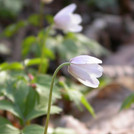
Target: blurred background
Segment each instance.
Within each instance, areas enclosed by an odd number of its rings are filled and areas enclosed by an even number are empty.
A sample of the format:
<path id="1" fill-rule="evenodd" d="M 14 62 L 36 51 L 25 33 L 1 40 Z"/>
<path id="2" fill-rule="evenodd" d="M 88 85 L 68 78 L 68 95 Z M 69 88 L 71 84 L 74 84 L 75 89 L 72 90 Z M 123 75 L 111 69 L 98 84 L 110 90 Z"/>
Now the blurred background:
<path id="1" fill-rule="evenodd" d="M 87 54 L 95 56 L 103 60 L 104 74 L 100 81 L 100 87 L 97 89 L 86 89 L 73 79 L 74 84 L 70 85 L 70 79 L 66 70 L 62 70 L 59 77 L 61 83 L 67 81 L 69 88 L 80 88 L 81 91 L 93 107 L 97 118 L 93 118 L 88 111 L 82 105 L 83 111 L 77 109 L 75 103 L 77 104 L 77 98 L 72 97 L 71 95 L 78 96 L 75 92 L 68 94 L 70 100 L 66 99 L 66 95 L 61 93 L 62 99 L 54 103 L 64 110 L 58 115 L 53 115 L 50 124 L 50 126 L 55 128 L 59 126 L 75 130 L 77 134 L 133 134 L 134 132 L 134 79 L 134 0 L 0 0 L 0 70 L 17 70 L 22 68 L 15 65 L 11 66 L 3 63 L 18 63 L 23 61 L 28 58 L 36 58 L 40 57 L 40 49 L 38 46 L 38 40 L 41 40 L 45 37 L 43 32 L 48 25 L 52 24 L 54 15 L 63 8 L 71 3 L 75 3 L 77 6 L 75 13 L 81 14 L 83 21 L 82 20 L 83 31 L 79 34 L 68 33 L 66 35 L 59 30 L 51 32 L 52 37 L 48 37 L 46 45 L 45 57 L 50 63 L 44 63 L 46 66 L 43 73 L 51 75 L 55 69 L 61 62 L 66 61 L 75 56 L 82 54 Z M 1 117 L 5 117 L 13 123 L 15 127 L 20 127 L 15 119 L 10 112 L 6 113 L 2 110 L 0 110 Z M 44 124 L 43 120 L 45 116 L 42 116 L 32 122 L 39 124 Z M 37 70 L 36 66 L 30 63 L 35 70 Z M 66 80 L 65 76 L 69 78 L 69 80 Z M 83 105 L 88 109 L 86 104 Z M 1 79 L 4 77 L 0 75 Z M 24 71 L 28 73 L 28 70 Z M 65 86 L 61 87 L 65 89 Z"/>

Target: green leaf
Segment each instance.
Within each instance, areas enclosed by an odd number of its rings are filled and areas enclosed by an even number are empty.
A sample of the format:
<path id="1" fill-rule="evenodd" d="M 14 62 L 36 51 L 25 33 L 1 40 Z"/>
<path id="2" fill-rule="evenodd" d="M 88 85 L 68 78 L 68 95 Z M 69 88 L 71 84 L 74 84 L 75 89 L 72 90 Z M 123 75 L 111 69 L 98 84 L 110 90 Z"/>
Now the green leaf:
<path id="1" fill-rule="evenodd" d="M 108 55 L 109 54 L 108 50 L 107 50 L 97 42 L 89 38 L 88 38 L 85 36 L 81 34 L 75 34 L 75 38 L 77 39 L 77 43 L 83 45 L 84 50 L 83 48 L 83 50 L 87 53 L 90 53 L 88 52 L 92 53 L 97 56 Z"/>
<path id="2" fill-rule="evenodd" d="M 44 132 L 44 127 L 37 125 L 34 124 L 27 126 L 22 130 L 20 130 L 11 125 L 7 124 L 3 125 L 1 125 L 0 128 L 0 134 L 43 134 Z M 47 134 L 76 134 L 72 129 L 62 128 L 58 128 L 54 129 L 52 128 L 48 128 L 48 130 Z"/>
<path id="3" fill-rule="evenodd" d="M 55 59 L 55 56 L 52 50 L 48 48 L 46 48 L 45 47 L 44 52 L 45 57 L 47 57 L 53 60 Z"/>
<path id="4" fill-rule="evenodd" d="M 40 24 L 40 15 L 38 14 L 34 14 L 32 15 L 28 18 L 28 22 L 33 25 L 35 26 L 39 26 Z"/>
<path id="5" fill-rule="evenodd" d="M 128 109 L 134 102 L 134 93 L 133 93 L 127 97 L 122 104 L 121 108 L 120 109 L 120 110 L 124 109 Z"/>
<path id="6" fill-rule="evenodd" d="M 33 81 L 35 85 L 35 88 L 34 88 L 29 84 L 33 84 L 29 82 L 28 76 L 21 72 L 17 73 L 13 73 L 13 70 L 12 73 L 8 73 L 9 76 L 8 76 L 6 80 L 1 87 L 1 93 L 5 96 L 7 100 L 1 100 L 0 103 L 0 109 L 9 111 L 16 116 L 22 121 L 22 124 L 29 120 L 31 120 L 37 117 L 47 114 L 48 100 L 51 77 L 46 75 L 37 75 L 37 78 L 35 75 L 35 80 Z M 54 88 L 52 103 L 54 103 L 57 98 L 61 98 L 60 97 L 59 91 L 56 85 Z M 51 114 L 58 113 L 62 110 L 61 109 L 57 107 L 52 105 L 51 112 Z"/>
<path id="7" fill-rule="evenodd" d="M 93 117 L 95 117 L 95 115 L 94 111 L 92 107 L 86 99 L 84 95 L 78 90 L 71 88 L 70 88 L 64 83 L 62 83 L 62 84 L 67 92 L 67 93 L 69 96 L 70 100 L 74 102 L 80 109 L 81 111 L 80 103 L 82 103 L 86 109 L 90 112 Z"/>
<path id="8" fill-rule="evenodd" d="M 36 65 L 40 64 L 41 60 L 40 58 L 35 58 L 33 59 L 26 59 L 24 62 L 25 65 L 28 66 Z M 48 66 L 48 60 L 44 58 L 43 61 L 44 67 L 47 66 Z"/>
<path id="9" fill-rule="evenodd" d="M 76 56 L 78 53 L 78 48 L 76 44 L 73 40 L 67 39 L 63 41 L 61 45 L 60 43 L 60 46 L 58 48 L 59 53 L 61 58 L 64 59 L 69 59 Z"/>
<path id="10" fill-rule="evenodd" d="M 80 103 L 82 95 L 83 94 L 79 91 L 74 89 L 68 89 L 66 90 L 68 94 L 71 101 L 72 101 L 81 109 Z"/>
<path id="11" fill-rule="evenodd" d="M 69 60 L 74 57 L 78 55 L 85 54 L 93 54 L 97 56 L 99 56 L 108 55 L 109 53 L 105 48 L 95 41 L 90 39 L 85 36 L 81 34 L 77 34 L 69 33 L 64 37 L 60 35 L 58 35 L 54 38 L 53 39 L 49 37 L 47 40 L 47 47 L 52 48 L 50 49 L 54 51 L 52 52 L 57 52 L 57 50 L 60 57 L 59 58 L 63 60 Z"/>
<path id="12" fill-rule="evenodd" d="M 20 70 L 24 69 L 24 66 L 20 63 L 19 62 L 7 63 L 6 62 L 0 65 L 0 70 Z"/>
<path id="13" fill-rule="evenodd" d="M 24 56 L 28 55 L 28 54 L 30 50 L 32 45 L 34 45 L 37 41 L 36 42 L 36 37 L 34 36 L 27 36 L 29 37 L 25 38 L 22 44 L 22 55 Z"/>
<path id="14" fill-rule="evenodd" d="M 53 77 L 49 75 L 39 74 L 36 76 L 36 83 L 41 84 L 39 85 L 43 85 L 46 86 L 44 85 L 50 86 L 52 78 Z"/>
<path id="15" fill-rule="evenodd" d="M 11 125 L 7 124 L 5 125 L 1 125 L 0 128 L 0 134 L 20 134 L 20 131 L 16 128 Z"/>
<path id="16" fill-rule="evenodd" d="M 52 49 L 51 49 L 52 47 L 51 48 L 51 44 L 48 43 L 48 38 L 50 38 L 49 35 L 51 33 L 48 33 L 52 31 L 47 30 L 50 28 L 46 28 L 44 31 L 44 29 L 39 32 L 38 35 L 38 44 L 40 47 L 40 51 L 41 53 L 43 47 L 44 49 L 43 50 L 44 56 L 48 58 L 53 59 L 55 58 L 55 55 Z"/>
<path id="17" fill-rule="evenodd" d="M 44 132 L 44 127 L 37 125 L 32 125 L 25 127 L 23 130 L 23 134 L 43 134 Z M 52 128 L 48 128 L 48 133 L 46 134 L 76 134 L 72 129 L 62 128 L 58 128 L 54 129 Z"/>
<path id="18" fill-rule="evenodd" d="M 12 124 L 5 118 L 0 116 L 0 126 L 7 124 Z"/>
<path id="19" fill-rule="evenodd" d="M 23 134 L 43 134 L 44 132 L 44 128 L 42 126 L 36 125 L 32 125 L 25 127 L 23 130 Z"/>
<path id="20" fill-rule="evenodd" d="M 18 107 L 13 104 L 12 102 L 5 100 L 1 100 L 0 103 L 0 108 L 1 110 L 5 110 L 9 111 L 16 116 L 20 118 L 22 118 L 22 116 L 21 112 Z"/>
<path id="21" fill-rule="evenodd" d="M 54 22 L 53 16 L 49 15 L 45 15 L 45 17 L 47 21 L 49 24 L 53 24 Z"/>
<path id="22" fill-rule="evenodd" d="M 7 37 L 10 37 L 17 33 L 20 29 L 26 26 L 28 24 L 24 21 L 20 21 L 15 24 L 12 24 L 7 27 L 2 34 Z"/>
<path id="23" fill-rule="evenodd" d="M 47 75 L 43 75 L 41 74 L 36 76 L 37 89 L 38 95 L 39 93 L 41 97 L 42 96 L 44 98 L 48 98 L 49 94 L 50 88 L 52 77 L 53 76 Z M 60 92 L 59 88 L 56 84 L 57 84 L 57 80 L 55 78 L 55 83 L 53 90 L 53 99 L 52 97 L 53 101 L 56 99 L 60 99 Z"/>
<path id="24" fill-rule="evenodd" d="M 83 95 L 81 98 L 81 102 L 85 107 L 91 114 L 94 118 L 95 116 L 94 109 L 92 107 Z"/>

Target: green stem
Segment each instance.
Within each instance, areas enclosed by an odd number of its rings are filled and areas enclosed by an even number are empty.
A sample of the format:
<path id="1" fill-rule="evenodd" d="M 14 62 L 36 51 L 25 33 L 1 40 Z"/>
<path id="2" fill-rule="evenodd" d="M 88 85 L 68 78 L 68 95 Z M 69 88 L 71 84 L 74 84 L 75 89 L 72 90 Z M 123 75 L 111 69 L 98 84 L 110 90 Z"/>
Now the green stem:
<path id="1" fill-rule="evenodd" d="M 48 106 L 47 116 L 46 121 L 44 134 L 47 134 L 48 125 L 50 116 L 51 104 L 52 98 L 52 94 L 53 88 L 54 80 L 58 72 L 61 68 L 65 66 L 70 65 L 70 63 L 68 62 L 64 62 L 66 63 L 61 64 L 55 71 L 53 75 L 50 87 L 49 99 Z"/>
<path id="2" fill-rule="evenodd" d="M 46 30 L 45 34 L 42 45 L 41 52 L 41 60 L 38 71 L 39 73 L 42 72 L 43 74 L 42 67 L 44 68 L 43 66 L 43 62 L 45 55 L 44 50 L 46 47 L 46 41 L 52 26 L 49 26 Z"/>

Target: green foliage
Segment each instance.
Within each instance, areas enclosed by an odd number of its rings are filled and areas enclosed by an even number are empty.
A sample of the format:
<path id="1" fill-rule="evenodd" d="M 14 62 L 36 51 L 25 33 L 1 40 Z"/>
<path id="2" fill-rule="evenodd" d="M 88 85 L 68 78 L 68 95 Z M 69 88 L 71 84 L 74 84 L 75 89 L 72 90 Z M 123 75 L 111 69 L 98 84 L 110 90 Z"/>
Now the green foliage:
<path id="1" fill-rule="evenodd" d="M 134 93 L 133 93 L 127 97 L 122 104 L 121 108 L 120 109 L 120 110 L 125 109 L 127 109 L 131 107 L 131 106 L 134 102 Z"/>
<path id="2" fill-rule="evenodd" d="M 8 120 L 3 117 L 0 116 L 0 126 L 8 124 L 11 124 Z"/>
<path id="3" fill-rule="evenodd" d="M 34 26 L 39 26 L 40 24 L 40 15 L 38 14 L 34 14 L 32 15 L 28 18 L 28 22 Z"/>
<path id="4" fill-rule="evenodd" d="M 1 125 L 0 128 L 0 133 L 3 134 L 20 134 L 20 131 L 16 128 L 11 125 L 7 124 L 3 125 Z"/>
<path id="5" fill-rule="evenodd" d="M 49 24 L 53 24 L 54 23 L 53 16 L 49 15 L 46 15 L 45 17 L 47 21 Z"/>
<path id="6" fill-rule="evenodd" d="M 32 84 L 29 80 L 29 79 L 25 73 L 21 72 L 15 74 L 9 73 L 4 82 L 5 83 L 1 83 L 1 85 L 0 92 L 8 99 L 0 100 L 0 109 L 9 111 L 20 119 L 22 123 L 24 123 L 26 122 L 42 115 L 45 115 L 47 112 L 48 97 L 49 93 L 50 81 L 47 81 L 47 80 L 52 78 L 49 76 L 43 75 L 39 76 L 38 74 L 36 78 L 35 76 L 35 80 Z M 58 113 L 62 110 L 55 106 L 52 106 L 51 113 Z M 58 92 L 55 90 L 53 96 L 53 102 L 58 98 L 60 97 Z M 44 79 L 41 80 L 48 82 L 41 84 L 39 81 L 40 77 Z M 32 85 L 33 83 L 35 86 L 34 88 Z"/>
<path id="7" fill-rule="evenodd" d="M 30 49 L 32 46 L 32 49 L 36 48 L 36 52 L 37 50 L 38 52 L 38 48 L 37 47 L 39 46 L 36 47 L 37 44 L 36 45 L 37 40 L 36 42 L 36 37 L 34 36 L 30 36 L 26 37 L 23 41 L 22 46 L 22 54 L 24 58 L 27 54 L 28 55 L 29 52 L 30 54 Z M 34 47 L 34 46 L 35 46 L 35 47 Z"/>
<path id="8" fill-rule="evenodd" d="M 29 122 L 34 119 L 40 116 L 48 114 L 47 113 L 50 85 L 52 77 L 45 74 L 50 66 L 49 64 L 50 60 L 54 60 L 58 63 L 65 60 L 69 60 L 74 57 L 78 55 L 85 54 L 92 54 L 98 56 L 108 55 L 110 53 L 95 41 L 92 40 L 81 34 L 68 33 L 64 35 L 57 34 L 53 28 L 53 16 L 47 14 L 44 18 L 51 26 L 39 31 L 37 34 L 26 36 L 22 43 L 22 52 L 23 62 L 14 62 L 10 63 L 6 62 L 0 64 L 0 79 L 1 77 L 0 86 L 0 96 L 4 96 L 0 101 L 0 110 L 8 111 L 19 119 L 20 123 L 24 128 L 20 130 L 11 125 L 11 123 L 2 117 L 0 117 L 0 134 L 43 134 L 44 128 L 40 126 L 36 125 L 32 125 L 26 126 L 27 122 Z M 83 91 L 86 89 L 78 84 L 72 84 L 60 83 L 60 87 L 57 80 L 56 80 L 53 91 L 51 114 L 59 113 L 61 110 L 60 108 L 54 105 L 57 99 L 60 99 L 62 95 L 68 99 L 76 104 L 80 110 L 82 109 L 81 104 L 90 112 L 92 116 L 95 116 L 94 110 L 90 104 L 87 100 Z M 34 14 L 29 16 L 27 20 L 22 20 L 16 23 L 10 25 L 2 32 L 0 36 L 9 38 L 17 34 L 21 29 L 25 27 L 32 26 L 39 28 L 40 24 L 41 16 L 40 14 Z M 17 1 L 15 7 L 14 4 L 15 0 L 1 0 L 0 4 L 7 3 L 4 5 L 11 5 L 9 9 L 11 10 L 14 6 L 13 12 L 18 12 L 16 14 L 20 11 L 23 5 L 21 0 Z M 48 134 L 74 134 L 74 131 L 68 129 L 60 128 L 54 129 L 49 129 Z M 62 94 L 61 89 L 64 89 L 65 94 Z M 87 92 L 91 91 L 90 88 L 86 88 Z M 0 15 L 1 13 L 2 7 L 0 10 Z M 105 79 L 103 85 L 101 86 L 105 85 Z M 37 67 L 39 68 L 37 73 Z"/>
<path id="9" fill-rule="evenodd" d="M 25 21 L 20 21 L 14 24 L 12 24 L 7 27 L 6 28 L 1 35 L 2 36 L 10 37 L 17 33 L 20 29 L 26 26 L 27 26 L 27 22 Z"/>
<path id="10" fill-rule="evenodd" d="M 109 53 L 106 49 L 101 46 L 101 45 L 94 41 L 81 34 L 78 34 L 68 33 L 65 38 L 62 36 L 58 35 L 54 38 L 49 37 L 46 44 L 48 48 L 54 51 L 54 54 L 57 50 L 59 55 L 62 60 L 68 60 L 78 55 L 85 54 L 93 54 L 97 56 L 99 56 L 108 55 Z"/>
<path id="11" fill-rule="evenodd" d="M 44 71 L 45 73 L 47 71 L 49 64 L 49 63 L 48 59 L 45 58 L 42 60 L 39 58 L 35 58 L 33 59 L 26 59 L 24 62 L 24 64 L 27 68 L 28 66 L 39 65 L 42 61 Z"/>
<path id="12" fill-rule="evenodd" d="M 94 109 L 92 107 L 89 103 L 84 96 L 84 94 L 81 98 L 81 102 L 85 107 L 91 114 L 94 118 L 95 116 Z"/>
<path id="13" fill-rule="evenodd" d="M 20 70 L 24 69 L 24 66 L 20 63 L 18 62 L 8 63 L 5 62 L 1 64 L 0 67 L 0 71 L 5 70 Z"/>
<path id="14" fill-rule="evenodd" d="M 67 93 L 63 95 L 65 96 L 66 95 L 68 95 L 69 99 L 70 100 L 76 104 L 80 110 L 82 109 L 80 104 L 84 104 L 83 105 L 89 112 L 89 114 L 90 112 L 92 116 L 95 117 L 95 115 L 94 111 L 92 107 L 87 100 L 84 95 L 82 91 L 77 88 L 77 89 L 71 85 L 67 85 L 66 83 L 62 82 L 58 83 L 60 84 L 60 86 L 64 87 L 64 88 L 66 92 Z"/>
<path id="15" fill-rule="evenodd" d="M 44 41 L 44 39 L 47 33 L 46 32 L 48 31 L 42 30 L 38 33 L 38 36 L 37 37 L 33 36 L 29 36 L 26 38 L 24 40 L 22 44 L 22 55 L 24 58 L 28 56 L 30 54 L 32 54 L 36 57 L 40 57 L 40 55 L 42 51 L 43 48 L 44 52 L 44 56 L 47 58 L 54 59 L 55 57 L 55 56 L 52 50 L 48 47 L 46 47 L 46 45 Z"/>
<path id="16" fill-rule="evenodd" d="M 12 17 L 10 18 L 17 16 L 22 9 L 22 8 L 24 5 L 24 0 L 23 1 L 21 0 L 0 0 L 0 16 L 4 18 L 7 18 Z"/>
<path id="17" fill-rule="evenodd" d="M 34 124 L 32 125 L 27 126 L 21 130 L 20 130 L 9 124 L 3 124 L 1 125 L 0 123 L 0 133 L 3 134 L 43 134 L 44 130 L 44 127 L 37 125 Z M 48 134 L 75 134 L 75 132 L 73 130 L 64 128 L 58 128 L 54 129 L 50 128 L 48 130 Z"/>

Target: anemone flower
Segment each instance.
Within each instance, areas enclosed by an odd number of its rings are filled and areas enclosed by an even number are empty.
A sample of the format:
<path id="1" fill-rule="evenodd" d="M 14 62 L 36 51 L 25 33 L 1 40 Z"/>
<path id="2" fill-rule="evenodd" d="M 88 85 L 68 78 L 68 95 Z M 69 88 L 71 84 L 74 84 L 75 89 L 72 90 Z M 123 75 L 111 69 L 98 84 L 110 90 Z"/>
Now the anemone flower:
<path id="1" fill-rule="evenodd" d="M 58 72 L 62 67 L 67 66 L 68 66 L 68 69 L 69 73 L 82 83 L 87 86 L 95 88 L 98 87 L 99 83 L 98 79 L 96 79 L 102 76 L 103 68 L 98 64 L 102 63 L 102 61 L 94 57 L 86 55 L 79 55 L 81 56 L 74 57 L 74 58 L 69 61 L 71 62 L 66 62 L 60 65 L 57 68 L 54 73 L 52 78 L 52 82 L 51 82 L 49 98 L 48 109 L 46 122 L 44 134 L 47 134 L 48 125 L 50 116 L 51 104 L 52 98 L 52 94 L 54 82 L 54 80 Z"/>
<path id="2" fill-rule="evenodd" d="M 80 24 L 82 21 L 82 19 L 80 15 L 79 14 L 75 14 L 73 13 L 76 8 L 76 4 L 71 4 L 61 10 L 55 15 L 54 20 L 54 24 L 55 22 L 54 27 L 56 28 L 64 31 L 65 32 L 80 32 L 82 30 L 82 26 Z"/>
<path id="3" fill-rule="evenodd" d="M 73 76 L 79 81 L 85 85 L 90 87 L 94 88 L 98 87 L 99 83 L 98 79 L 96 79 L 102 76 L 103 68 L 98 64 L 101 63 L 102 63 L 102 61 L 94 57 L 86 55 L 80 55 L 82 56 L 78 56 L 70 60 L 70 65 L 68 66 L 68 70 L 71 75 Z"/>

